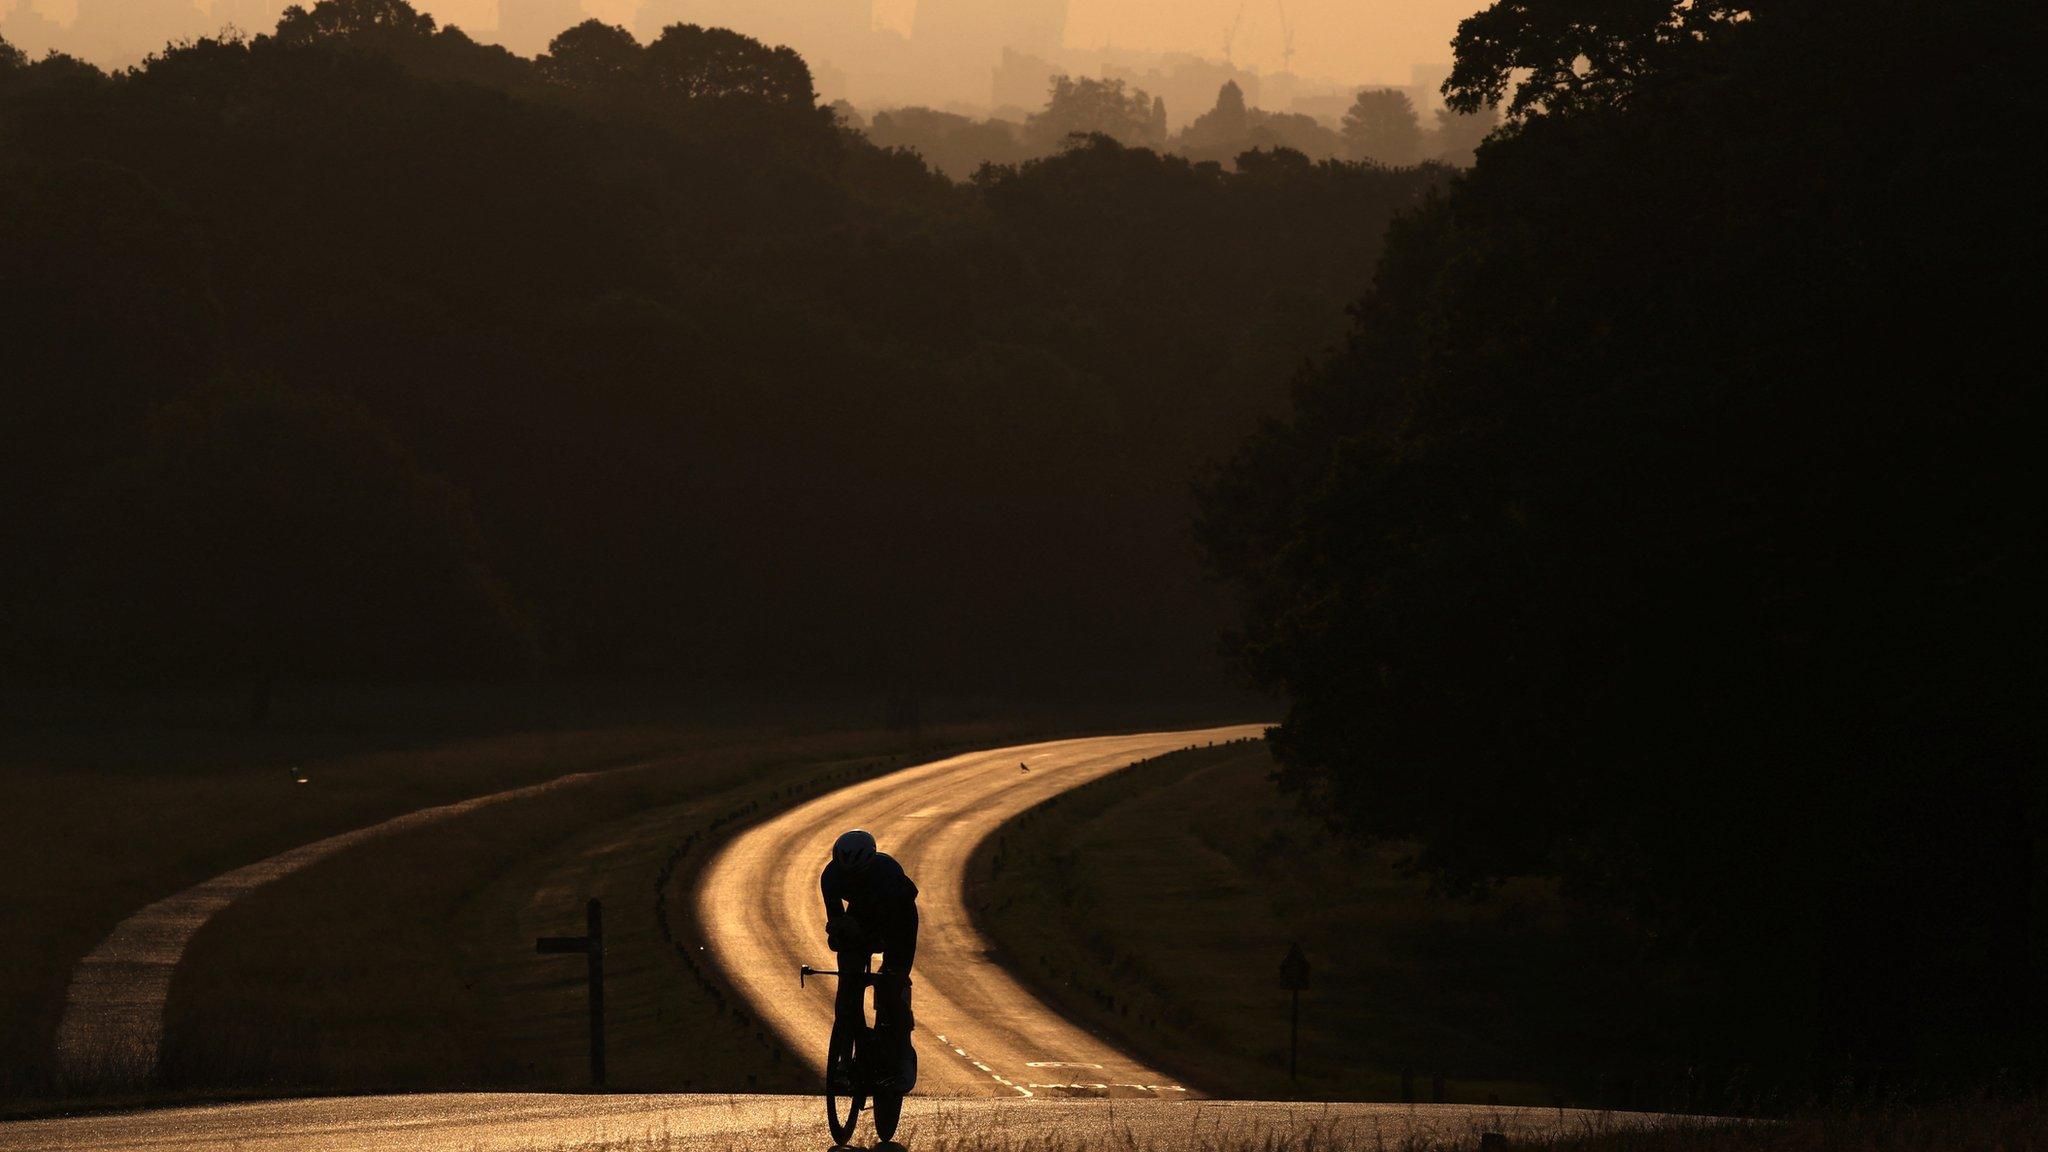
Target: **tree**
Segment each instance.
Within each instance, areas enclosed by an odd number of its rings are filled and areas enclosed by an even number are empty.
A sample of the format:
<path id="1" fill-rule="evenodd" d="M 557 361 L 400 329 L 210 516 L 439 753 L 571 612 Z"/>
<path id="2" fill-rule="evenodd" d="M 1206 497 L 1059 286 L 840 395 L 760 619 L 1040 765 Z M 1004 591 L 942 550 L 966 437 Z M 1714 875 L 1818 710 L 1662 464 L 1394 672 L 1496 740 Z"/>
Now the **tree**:
<path id="1" fill-rule="evenodd" d="M 2042 253 L 2029 202 L 2043 161 L 2032 151 L 1964 190 L 1943 183 L 1997 151 L 1994 121 L 1935 112 L 1971 104 L 2029 122 L 2042 104 L 2030 65 L 1993 49 L 2016 34 L 2012 8 L 1888 1 L 1781 7 L 1686 41 L 1653 20 L 1633 51 L 1549 82 L 1446 198 L 1398 224 L 1345 347 L 1298 381 L 1292 415 L 1251 438 L 1205 490 L 1204 547 L 1241 594 L 1236 657 L 1290 706 L 1273 739 L 1285 782 L 1358 836 L 1408 842 L 1415 866 L 1452 889 L 1484 890 L 1510 876 L 1549 875 L 1628 910 L 1654 945 L 1779 997 L 1816 1004 L 1812 1049 L 1787 1077 L 1848 1060 L 1871 1069 L 1941 1072 L 2039 1058 L 2037 917 L 2048 806 L 2038 721 L 2041 553 L 2029 539 L 2037 457 L 2024 448 L 2030 283 Z M 1912 110 L 1881 124 L 1858 115 L 1859 98 L 1932 43 L 1977 46 L 1972 66 L 1925 78 Z M 1474 44 L 1477 59 L 1529 62 L 1574 40 Z M 1489 13 L 1632 12 L 1645 6 L 1528 3 Z"/>
<path id="2" fill-rule="evenodd" d="M 1500 0 L 1461 22 L 1453 43 L 1456 64 L 1444 87 L 1451 108 L 1469 113 L 1507 101 L 1510 113 L 1518 116 L 1538 110 L 1562 111 L 1623 100 L 1641 79 L 1669 68 L 1676 60 L 1737 32 L 1761 8 L 1783 8 L 1789 5 L 1728 0 Z"/>
<path id="3" fill-rule="evenodd" d="M 103 484 L 103 536 L 91 571 L 101 619 L 130 659 L 188 681 L 249 684 L 253 719 L 262 720 L 273 682 L 376 673 L 416 678 L 518 670 L 530 657 L 526 624 L 482 559 L 479 532 L 462 496 L 445 481 L 425 474 L 358 409 L 340 401 L 263 384 L 224 382 L 160 410 L 143 453 L 114 467 Z"/>
<path id="4" fill-rule="evenodd" d="M 1341 133 L 1348 153 L 1352 159 L 1367 159 L 1391 166 L 1408 165 L 1420 158 L 1422 135 L 1418 117 L 1412 102 L 1406 94 L 1396 89 L 1361 90 L 1343 119 Z"/>
<path id="5" fill-rule="evenodd" d="M 406 0 L 318 0 L 310 10 L 296 4 L 284 9 L 274 36 L 282 43 L 304 44 L 324 40 L 344 40 L 369 42 L 432 37 L 437 26 L 433 17 L 417 10 Z"/>
<path id="6" fill-rule="evenodd" d="M 627 29 L 592 19 L 563 31 L 551 41 L 545 54 L 535 61 L 543 78 L 554 86 L 586 96 L 616 95 L 636 90 L 646 79 L 647 53 Z"/>
<path id="7" fill-rule="evenodd" d="M 1215 106 L 1197 118 L 1184 129 L 1175 143 L 1177 150 L 1195 159 L 1224 161 L 1246 148 L 1252 120 L 1241 89 L 1234 81 L 1226 81 L 1219 90 Z"/>
<path id="8" fill-rule="evenodd" d="M 1474 161 L 1476 149 L 1499 125 L 1498 111 L 1490 106 L 1467 114 L 1448 107 L 1436 111 L 1436 128 L 1431 145 L 1435 159 L 1459 166 L 1468 166 Z"/>
<path id="9" fill-rule="evenodd" d="M 7 41 L 4 37 L 0 37 L 0 78 L 10 73 L 25 69 L 28 65 L 27 57 L 22 51 Z"/>
<path id="10" fill-rule="evenodd" d="M 1054 77 L 1046 108 L 1032 115 L 1026 123 L 1026 137 L 1041 154 L 1063 147 L 1070 137 L 1099 134 L 1131 147 L 1164 147 L 1164 103 L 1137 89 L 1127 89 L 1123 79 L 1074 78 L 1064 75 Z"/>
<path id="11" fill-rule="evenodd" d="M 645 51 L 650 74 L 657 91 L 672 101 L 683 103 L 740 101 L 785 108 L 811 109 L 816 100 L 811 73 L 802 58 L 790 47 L 770 47 L 757 40 L 728 29 L 681 24 L 668 27 Z"/>

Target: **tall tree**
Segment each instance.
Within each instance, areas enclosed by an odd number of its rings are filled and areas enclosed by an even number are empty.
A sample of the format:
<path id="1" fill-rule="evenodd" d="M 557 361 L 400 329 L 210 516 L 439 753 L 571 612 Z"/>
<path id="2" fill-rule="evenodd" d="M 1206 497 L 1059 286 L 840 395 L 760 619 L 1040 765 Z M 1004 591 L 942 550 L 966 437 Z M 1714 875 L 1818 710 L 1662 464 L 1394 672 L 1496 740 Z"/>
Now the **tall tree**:
<path id="1" fill-rule="evenodd" d="M 318 0 L 311 9 L 295 4 L 285 9 L 279 21 L 275 35 L 279 41 L 286 43 L 305 43 L 332 39 L 370 41 L 428 37 L 434 34 L 437 26 L 433 16 L 419 11 L 407 0 Z"/>
<path id="2" fill-rule="evenodd" d="M 1354 159 L 1369 160 L 1392 166 L 1411 164 L 1420 158 L 1422 133 L 1417 113 L 1409 96 L 1396 89 L 1361 90 L 1343 118 L 1341 133 L 1349 156 Z"/>
<path id="3" fill-rule="evenodd" d="M 542 77 L 555 86 L 586 96 L 619 96 L 640 91 L 647 77 L 647 53 L 627 29 L 592 19 L 561 32 L 550 42 L 547 52 L 536 61 Z"/>
<path id="4" fill-rule="evenodd" d="M 1163 147 L 1165 106 L 1141 90 L 1128 89 L 1122 79 L 1075 78 L 1062 75 L 1054 77 L 1046 107 L 1027 120 L 1027 136 L 1041 153 L 1061 148 L 1071 137 L 1099 134 L 1131 147 Z"/>

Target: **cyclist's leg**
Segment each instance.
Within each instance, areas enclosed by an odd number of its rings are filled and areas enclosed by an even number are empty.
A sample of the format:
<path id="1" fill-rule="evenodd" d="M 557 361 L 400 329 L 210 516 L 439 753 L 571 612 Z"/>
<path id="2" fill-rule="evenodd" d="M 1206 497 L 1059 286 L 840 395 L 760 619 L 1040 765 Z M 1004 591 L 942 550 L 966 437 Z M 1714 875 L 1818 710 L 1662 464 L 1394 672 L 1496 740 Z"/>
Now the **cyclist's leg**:
<path id="1" fill-rule="evenodd" d="M 852 1020 L 857 1026 L 864 1025 L 866 1019 L 865 1006 L 866 982 L 860 977 L 870 960 L 866 953 L 855 951 L 842 951 L 837 954 L 837 967 L 842 976 L 838 981 L 834 1001 L 835 1020 Z"/>
<path id="2" fill-rule="evenodd" d="M 886 1037 L 887 1050 L 898 1054 L 900 1063 L 914 1025 L 910 972 L 915 957 L 918 929 L 918 915 L 913 904 L 906 920 L 893 928 L 884 941 L 880 974 L 891 979 L 876 982 L 876 1029 L 878 1037 Z"/>

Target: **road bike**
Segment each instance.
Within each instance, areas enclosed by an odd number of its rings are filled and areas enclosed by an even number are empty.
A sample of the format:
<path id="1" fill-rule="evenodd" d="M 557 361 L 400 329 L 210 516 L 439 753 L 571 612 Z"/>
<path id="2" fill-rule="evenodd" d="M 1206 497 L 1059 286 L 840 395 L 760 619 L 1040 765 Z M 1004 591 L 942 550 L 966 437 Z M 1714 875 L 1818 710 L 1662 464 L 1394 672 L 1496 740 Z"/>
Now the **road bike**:
<path id="1" fill-rule="evenodd" d="M 902 1090 L 878 1091 L 873 1088 L 880 1062 L 892 1058 L 867 1018 L 868 988 L 886 989 L 893 982 L 905 980 L 903 976 L 870 972 L 865 958 L 860 972 L 816 969 L 807 964 L 799 966 L 800 986 L 811 976 L 835 976 L 842 981 L 840 994 L 835 997 L 835 1018 L 828 1045 L 824 1091 L 828 1125 L 835 1143 L 843 1148 L 851 1141 L 862 1107 L 869 1107 L 878 1140 L 885 1144 L 892 1141 L 900 1119 L 903 1100 Z M 914 1062 L 914 1053 L 905 1053 L 906 1059 Z"/>

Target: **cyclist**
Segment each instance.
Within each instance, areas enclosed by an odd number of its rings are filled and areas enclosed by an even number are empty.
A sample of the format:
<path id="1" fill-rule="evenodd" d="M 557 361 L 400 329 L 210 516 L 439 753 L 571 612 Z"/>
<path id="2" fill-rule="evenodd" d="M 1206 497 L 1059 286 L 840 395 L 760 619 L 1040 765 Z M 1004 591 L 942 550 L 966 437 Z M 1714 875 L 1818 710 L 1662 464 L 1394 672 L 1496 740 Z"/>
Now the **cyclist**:
<path id="1" fill-rule="evenodd" d="M 820 886 L 826 910 L 828 944 L 840 957 L 840 970 L 859 972 L 874 953 L 883 955 L 880 974 L 897 979 L 875 982 L 875 1031 L 881 1052 L 894 1055 L 876 1072 L 873 1087 L 886 1091 L 908 1091 L 914 1067 L 909 1058 L 909 1038 L 913 1026 L 909 973 L 915 954 L 919 920 L 916 904 L 918 889 L 894 858 L 878 850 L 874 836 L 857 828 L 843 834 L 834 842 L 831 859 L 822 872 Z M 852 998 L 839 1009 L 860 1012 L 861 983 L 841 979 L 839 997 Z"/>

